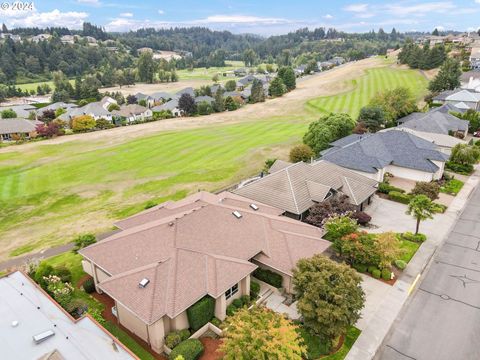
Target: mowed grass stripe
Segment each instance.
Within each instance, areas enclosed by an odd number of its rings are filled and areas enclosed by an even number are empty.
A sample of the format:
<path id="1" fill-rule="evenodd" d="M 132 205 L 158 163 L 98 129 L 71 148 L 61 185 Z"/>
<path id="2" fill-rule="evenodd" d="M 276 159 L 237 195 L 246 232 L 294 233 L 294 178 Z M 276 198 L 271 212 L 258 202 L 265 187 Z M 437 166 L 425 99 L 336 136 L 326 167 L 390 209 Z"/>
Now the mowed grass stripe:
<path id="1" fill-rule="evenodd" d="M 353 81 L 354 87 L 351 91 L 332 96 L 318 98 L 311 100 L 307 103 L 310 107 L 315 109 L 322 113 L 337 112 L 345 112 L 356 118 L 362 106 L 367 105 L 371 98 L 375 96 L 378 92 L 399 87 L 408 87 L 416 97 L 420 99 L 425 94 L 427 81 L 418 71 L 412 70 L 397 69 L 389 67 L 381 67 L 367 70 L 365 75 L 360 77 Z"/>

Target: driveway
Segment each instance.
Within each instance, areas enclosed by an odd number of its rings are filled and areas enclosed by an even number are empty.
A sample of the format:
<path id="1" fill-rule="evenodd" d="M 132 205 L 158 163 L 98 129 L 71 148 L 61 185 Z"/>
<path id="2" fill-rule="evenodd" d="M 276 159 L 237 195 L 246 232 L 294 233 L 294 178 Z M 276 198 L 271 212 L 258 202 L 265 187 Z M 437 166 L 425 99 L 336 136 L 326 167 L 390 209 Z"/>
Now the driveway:
<path id="1" fill-rule="evenodd" d="M 363 331 L 371 320 L 384 300 L 388 291 L 391 289 L 391 286 L 381 281 L 375 279 L 369 276 L 364 274 L 359 274 L 362 278 L 361 286 L 365 293 L 366 297 L 365 305 L 361 313 L 361 319 L 356 323 L 356 327 Z"/>
<path id="2" fill-rule="evenodd" d="M 411 216 L 406 214 L 407 209 L 407 205 L 384 199 L 375 196 L 373 203 L 365 210 L 372 218 L 371 223 L 375 227 L 367 231 L 376 233 L 390 231 L 398 232 L 415 231 L 415 226 L 416 220 Z M 455 215 L 448 212 L 441 214 L 435 214 L 433 220 L 429 220 L 423 221 L 420 225 L 420 232 L 425 234 L 428 238 L 441 239 L 453 223 Z"/>

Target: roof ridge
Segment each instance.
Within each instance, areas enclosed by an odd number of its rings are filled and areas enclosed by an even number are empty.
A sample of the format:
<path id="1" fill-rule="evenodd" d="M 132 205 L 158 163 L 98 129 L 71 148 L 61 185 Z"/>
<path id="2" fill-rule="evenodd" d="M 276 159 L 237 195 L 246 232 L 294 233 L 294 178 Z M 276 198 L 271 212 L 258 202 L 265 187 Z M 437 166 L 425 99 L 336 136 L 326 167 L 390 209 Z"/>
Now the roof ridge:
<path id="1" fill-rule="evenodd" d="M 295 207 L 297 211 L 298 214 L 299 212 L 299 210 L 297 202 L 295 195 L 295 193 L 293 189 L 293 186 L 291 180 L 289 171 L 288 171 L 290 166 L 286 168 L 285 169 L 287 175 L 288 185 L 289 183 L 291 193 Z"/>
<path id="2" fill-rule="evenodd" d="M 349 179 L 350 180 L 354 181 L 354 180 L 345 176 L 343 176 L 347 185 L 349 189 L 349 191 L 356 205 L 358 205 L 358 202 L 356 198 L 355 194 L 352 188 L 351 187 Z"/>
<path id="3" fill-rule="evenodd" d="M 157 284 L 156 279 L 157 281 L 158 265 L 160 264 L 157 264 L 154 269 L 154 275 L 152 283 L 153 283 L 153 288 L 152 290 L 153 296 L 149 297 L 151 298 L 151 301 L 149 315 L 149 321 L 153 320 L 152 319 L 154 308 L 155 300 L 157 296 L 156 297 L 156 292 L 155 290 L 157 286 Z"/>

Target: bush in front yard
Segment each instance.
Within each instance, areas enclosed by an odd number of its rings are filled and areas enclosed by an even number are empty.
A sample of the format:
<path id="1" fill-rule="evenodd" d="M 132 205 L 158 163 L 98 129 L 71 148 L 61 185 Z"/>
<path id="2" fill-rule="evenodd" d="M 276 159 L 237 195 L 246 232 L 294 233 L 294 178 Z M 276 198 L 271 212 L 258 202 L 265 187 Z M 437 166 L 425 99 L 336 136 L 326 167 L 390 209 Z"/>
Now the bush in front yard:
<path id="1" fill-rule="evenodd" d="M 434 182 L 426 182 L 418 181 L 420 182 L 416 182 L 414 189 L 411 191 L 410 195 L 425 195 L 431 199 L 432 201 L 438 199 L 440 191 L 440 187 L 438 183 Z"/>
<path id="2" fill-rule="evenodd" d="M 171 332 L 166 336 L 165 341 L 166 346 L 172 349 L 174 348 L 183 341 L 187 340 L 190 336 L 190 331 L 187 329 L 183 329 L 185 330 L 180 330 L 172 332 Z"/>
<path id="3" fill-rule="evenodd" d="M 67 267 L 63 266 L 57 266 L 59 267 L 55 267 L 53 271 L 53 274 L 59 277 L 60 277 L 61 281 L 65 283 L 66 282 L 71 282 L 71 272 Z"/>
<path id="4" fill-rule="evenodd" d="M 396 187 L 384 182 L 378 184 L 378 192 L 382 193 L 387 194 L 392 191 L 396 191 L 402 193 L 406 192 L 403 189 Z"/>
<path id="5" fill-rule="evenodd" d="M 226 309 L 226 314 L 227 316 L 231 316 L 235 313 L 238 308 L 232 304 L 229 304 Z"/>
<path id="6" fill-rule="evenodd" d="M 467 164 L 466 165 L 452 162 L 453 161 L 449 161 L 445 163 L 445 168 L 459 174 L 466 175 L 470 175 L 473 171 L 474 170 L 473 165 Z"/>
<path id="7" fill-rule="evenodd" d="M 404 270 L 406 268 L 407 264 L 405 261 L 398 259 L 399 260 L 395 260 L 394 264 L 396 268 L 397 267 L 400 270 Z"/>
<path id="8" fill-rule="evenodd" d="M 382 279 L 386 280 L 388 280 L 386 281 L 391 280 L 391 273 L 392 275 L 391 271 L 387 269 L 383 269 L 381 272 L 381 275 Z"/>
<path id="9" fill-rule="evenodd" d="M 404 240 L 421 243 L 425 241 L 426 241 L 426 235 L 421 233 L 415 234 L 414 234 L 411 232 L 404 232 L 406 233 L 402 233 L 401 236 Z"/>
<path id="10" fill-rule="evenodd" d="M 258 296 L 260 292 L 260 284 L 254 281 L 251 281 L 250 284 L 250 294 L 252 299 L 256 299 Z"/>
<path id="11" fill-rule="evenodd" d="M 373 274 L 374 271 L 377 270 L 378 270 L 378 268 L 374 266 L 369 266 L 367 270 L 368 270 L 368 273 Z"/>
<path id="12" fill-rule="evenodd" d="M 187 315 L 190 328 L 195 332 L 210 321 L 214 316 L 215 304 L 215 300 L 209 296 L 206 296 L 187 309 Z"/>
<path id="13" fill-rule="evenodd" d="M 95 290 L 95 288 L 94 279 L 90 277 L 86 279 L 82 286 L 85 291 L 85 292 L 89 294 L 94 292 Z"/>
<path id="14" fill-rule="evenodd" d="M 242 306 L 248 306 L 250 305 L 251 297 L 248 295 L 242 295 L 240 299 L 241 299 L 242 303 Z"/>
<path id="15" fill-rule="evenodd" d="M 388 193 L 388 195 L 390 200 L 398 202 L 405 204 L 409 204 L 410 200 L 411 200 L 411 196 L 407 194 L 402 193 L 397 191 L 392 191 Z"/>
<path id="16" fill-rule="evenodd" d="M 176 346 L 172 351 L 169 356 L 169 360 L 175 360 L 178 356 L 182 356 L 186 360 L 198 360 L 203 353 L 204 349 L 203 344 L 197 339 L 187 339 Z"/>
<path id="17" fill-rule="evenodd" d="M 241 299 L 237 298 L 238 299 L 234 299 L 232 302 L 232 306 L 233 305 L 237 308 L 241 308 L 243 305 L 243 303 Z"/>
<path id="18" fill-rule="evenodd" d="M 377 279 L 380 279 L 381 275 L 381 271 L 378 269 L 376 269 L 372 271 L 372 276 Z"/>
<path id="19" fill-rule="evenodd" d="M 94 234 L 88 234 L 80 235 L 74 240 L 75 246 L 73 250 L 75 252 L 96 242 L 96 238 Z"/>
<path id="20" fill-rule="evenodd" d="M 283 280 L 281 275 L 267 269 L 258 268 L 254 271 L 253 276 L 256 278 L 264 282 L 277 288 L 281 288 L 282 286 L 282 280 Z"/>
<path id="21" fill-rule="evenodd" d="M 364 226 L 368 224 L 371 220 L 371 216 L 366 213 L 362 211 L 357 211 L 351 214 L 351 218 L 356 220 L 359 225 Z"/>
<path id="22" fill-rule="evenodd" d="M 363 273 L 367 272 L 367 265 L 361 264 L 354 264 L 353 266 L 358 272 Z"/>

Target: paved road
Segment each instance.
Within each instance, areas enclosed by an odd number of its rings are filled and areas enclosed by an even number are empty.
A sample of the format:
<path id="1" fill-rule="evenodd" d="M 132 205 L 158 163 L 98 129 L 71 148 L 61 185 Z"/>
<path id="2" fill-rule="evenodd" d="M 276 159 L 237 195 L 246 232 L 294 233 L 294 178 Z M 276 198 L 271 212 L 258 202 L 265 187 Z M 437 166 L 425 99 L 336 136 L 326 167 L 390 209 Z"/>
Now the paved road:
<path id="1" fill-rule="evenodd" d="M 389 360 L 480 360 L 480 188 L 476 188 L 464 211 L 443 245 L 438 251 L 435 258 L 412 298 L 397 319 L 377 355 L 374 359 Z"/>

